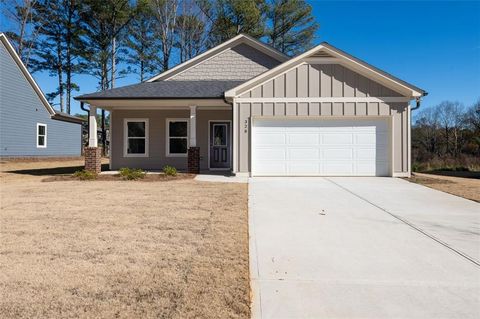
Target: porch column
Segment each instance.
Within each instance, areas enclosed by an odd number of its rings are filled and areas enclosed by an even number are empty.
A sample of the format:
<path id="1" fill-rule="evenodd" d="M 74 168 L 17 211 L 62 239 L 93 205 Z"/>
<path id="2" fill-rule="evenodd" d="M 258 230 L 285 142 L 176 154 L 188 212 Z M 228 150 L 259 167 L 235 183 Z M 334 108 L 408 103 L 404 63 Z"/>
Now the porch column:
<path id="1" fill-rule="evenodd" d="M 189 143 L 190 147 L 196 147 L 196 110 L 197 106 L 190 106 L 190 139 Z"/>
<path id="2" fill-rule="evenodd" d="M 97 111 L 96 107 L 92 106 L 90 106 L 89 119 L 89 141 L 88 146 L 91 147 L 98 147 L 97 126 L 96 115 Z"/>
<path id="3" fill-rule="evenodd" d="M 196 112 L 197 106 L 190 106 L 190 133 L 188 153 L 188 160 L 187 167 L 188 173 L 194 174 L 198 174 L 200 171 L 200 149 L 197 145 L 196 140 Z"/>
<path id="4" fill-rule="evenodd" d="M 88 122 L 89 120 L 89 137 L 88 146 L 84 149 L 85 163 L 85 170 L 92 172 L 97 174 L 101 172 L 101 150 L 98 146 L 97 128 L 96 115 L 97 110 L 95 106 L 90 106 L 89 117 Z"/>

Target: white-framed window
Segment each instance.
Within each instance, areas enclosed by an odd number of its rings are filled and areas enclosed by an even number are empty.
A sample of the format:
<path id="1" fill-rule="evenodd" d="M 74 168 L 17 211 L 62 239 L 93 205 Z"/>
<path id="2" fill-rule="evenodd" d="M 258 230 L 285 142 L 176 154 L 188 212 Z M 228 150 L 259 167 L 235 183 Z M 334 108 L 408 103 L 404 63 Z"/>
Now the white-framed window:
<path id="1" fill-rule="evenodd" d="M 166 156 L 175 157 L 173 156 L 182 157 L 187 156 L 188 146 L 189 142 L 189 120 L 184 118 L 179 118 L 175 119 L 166 119 Z"/>
<path id="2" fill-rule="evenodd" d="M 148 157 L 149 141 L 149 123 L 148 119 L 132 118 L 125 118 L 124 121 L 124 157 Z"/>
<path id="3" fill-rule="evenodd" d="M 36 138 L 37 148 L 46 148 L 47 146 L 47 126 L 46 124 L 38 123 L 37 124 L 36 131 L 37 129 Z"/>

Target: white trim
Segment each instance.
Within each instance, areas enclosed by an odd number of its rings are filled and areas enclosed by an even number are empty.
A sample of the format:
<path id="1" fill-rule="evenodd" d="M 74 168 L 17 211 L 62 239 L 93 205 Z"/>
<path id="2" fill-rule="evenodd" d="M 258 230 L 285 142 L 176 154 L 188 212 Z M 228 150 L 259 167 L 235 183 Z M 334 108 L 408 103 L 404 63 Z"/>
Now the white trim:
<path id="1" fill-rule="evenodd" d="M 369 67 L 364 64 L 354 60 L 345 54 L 338 52 L 331 46 L 325 43 L 323 43 L 283 63 L 240 85 L 225 92 L 225 97 L 230 99 L 236 96 L 238 96 L 251 89 L 259 83 L 263 83 L 283 72 L 284 69 L 289 67 L 298 65 L 305 62 L 303 60 L 318 51 L 323 50 L 338 58 L 339 63 L 346 64 L 355 70 L 361 69 L 372 75 L 372 74 L 395 86 L 413 97 L 418 97 L 423 95 L 423 93 L 419 92 L 412 88 L 400 83 L 391 77 L 388 77 Z M 341 63 L 346 61 L 349 63 Z"/>
<path id="2" fill-rule="evenodd" d="M 232 145 L 233 140 L 232 129 L 232 121 L 230 120 L 209 120 L 208 123 L 208 169 L 214 171 L 225 171 L 232 170 L 233 165 L 232 161 L 233 157 Z M 210 161 L 210 155 L 211 151 L 210 146 L 211 148 L 210 141 L 211 135 L 210 124 L 215 122 L 222 123 L 229 123 L 229 151 L 230 157 L 229 161 L 230 163 L 230 167 L 226 168 L 211 168 Z"/>
<path id="3" fill-rule="evenodd" d="M 407 153 L 408 151 L 407 158 L 407 165 L 408 165 L 407 169 L 408 177 L 412 176 L 411 175 L 412 169 L 412 159 L 411 140 L 411 105 L 409 104 L 407 108 L 407 119 L 408 123 L 406 124 L 408 125 L 407 132 L 408 135 L 407 140 L 408 144 L 407 145 Z"/>
<path id="4" fill-rule="evenodd" d="M 197 146 L 196 129 L 196 116 L 197 118 L 196 111 L 197 106 L 190 106 L 190 119 L 189 134 L 190 132 L 189 143 L 190 147 L 195 147 Z"/>
<path id="5" fill-rule="evenodd" d="M 333 57 L 309 57 L 304 59 L 305 62 L 311 64 L 338 64 L 340 63 L 340 59 Z"/>
<path id="6" fill-rule="evenodd" d="M 109 169 L 112 170 L 112 166 L 113 166 L 112 162 L 113 156 L 113 118 L 113 111 L 110 111 L 110 115 L 109 130 L 110 134 L 109 136 L 110 140 L 109 147 Z"/>
<path id="7" fill-rule="evenodd" d="M 243 34 L 239 34 L 231 39 L 226 41 L 221 44 L 214 47 L 198 55 L 193 58 L 182 63 L 172 68 L 149 79 L 145 82 L 152 82 L 160 79 L 165 80 L 172 77 L 193 67 L 203 61 L 202 59 L 212 54 L 217 55 L 217 50 L 219 54 L 235 46 L 236 42 L 243 43 L 247 43 L 253 47 L 267 54 L 281 62 L 288 60 L 288 57 L 260 41 Z M 183 71 L 182 68 L 186 68 Z M 177 71 L 182 70 L 179 72 Z"/>
<path id="8" fill-rule="evenodd" d="M 166 157 L 187 157 L 188 155 L 188 149 L 190 146 L 189 142 L 190 140 L 190 122 L 188 118 L 166 118 L 166 136 L 165 134 L 166 139 L 165 143 L 166 149 Z M 179 153 L 170 153 L 169 150 L 170 143 L 169 128 L 169 123 L 172 122 L 186 122 L 187 124 L 187 151 L 185 154 Z M 180 138 L 186 138 L 184 137 L 177 137 Z"/>
<path id="9" fill-rule="evenodd" d="M 147 118 L 124 118 L 124 124 L 123 145 L 124 143 L 123 157 L 148 157 L 149 155 L 149 119 Z M 127 123 L 129 122 L 144 122 L 145 124 L 145 153 L 141 154 L 139 153 L 133 154 L 129 154 L 127 153 L 128 147 L 128 128 Z M 141 139 L 141 137 L 140 137 L 136 139 Z"/>
<path id="10" fill-rule="evenodd" d="M 36 144 L 37 148 L 47 148 L 47 124 L 39 123 L 37 123 L 36 128 Z M 44 125 L 45 131 L 44 135 L 40 135 L 39 132 L 39 127 Z M 38 140 L 38 139 L 40 136 L 44 136 L 44 145 L 39 145 Z"/>
<path id="11" fill-rule="evenodd" d="M 9 41 L 7 37 L 2 33 L 0 33 L 0 40 L 4 45 L 6 49 L 15 62 L 27 81 L 32 87 L 47 110 L 52 116 L 56 114 L 55 110 L 53 108 L 50 104 L 46 99 L 44 94 L 34 79 L 21 60 L 16 51 Z"/>
<path id="12" fill-rule="evenodd" d="M 304 102 L 311 103 L 320 102 L 339 103 L 337 102 L 346 103 L 350 102 L 357 103 L 365 102 L 368 103 L 370 102 L 381 103 L 408 102 L 413 99 L 406 97 L 297 97 L 289 98 L 281 97 L 279 98 L 235 98 L 235 102 L 240 103 L 266 103 L 270 102 L 277 103 L 287 103 Z"/>
<path id="13" fill-rule="evenodd" d="M 399 178 L 407 178 L 411 177 L 411 174 L 407 172 L 394 172 L 392 176 L 392 177 Z"/>
<path id="14" fill-rule="evenodd" d="M 232 112 L 233 128 L 233 132 L 232 136 L 233 140 L 232 144 L 233 148 L 232 155 L 232 169 L 234 173 L 238 173 L 238 156 L 239 150 L 238 129 L 239 125 L 238 110 L 238 106 L 236 100 L 237 99 L 234 99 L 232 107 L 233 108 Z"/>
<path id="15" fill-rule="evenodd" d="M 94 106 L 90 106 L 89 114 L 88 119 L 89 137 L 88 146 L 91 147 L 98 147 L 98 140 L 97 123 L 96 119 L 97 113 L 97 108 Z"/>
<path id="16" fill-rule="evenodd" d="M 92 106 L 98 107 L 107 110 L 115 109 L 136 110 L 144 109 L 145 110 L 153 109 L 170 110 L 184 109 L 188 110 L 191 105 L 195 105 L 201 109 L 231 109 L 231 105 L 222 99 L 96 99 L 86 99 L 82 101 Z"/>

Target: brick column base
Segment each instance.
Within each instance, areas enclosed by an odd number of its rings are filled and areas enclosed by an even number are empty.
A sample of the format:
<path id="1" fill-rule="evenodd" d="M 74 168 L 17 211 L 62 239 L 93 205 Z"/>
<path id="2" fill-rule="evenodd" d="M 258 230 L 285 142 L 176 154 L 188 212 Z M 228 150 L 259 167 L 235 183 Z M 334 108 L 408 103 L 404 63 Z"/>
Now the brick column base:
<path id="1" fill-rule="evenodd" d="M 101 172 L 101 158 L 102 158 L 101 154 L 102 148 L 100 147 L 85 147 L 84 149 L 85 163 L 85 170 L 88 171 L 98 174 Z"/>
<path id="2" fill-rule="evenodd" d="M 200 172 L 200 148 L 198 147 L 190 147 L 188 150 L 188 162 L 187 169 L 188 173 L 195 174 L 199 174 Z"/>

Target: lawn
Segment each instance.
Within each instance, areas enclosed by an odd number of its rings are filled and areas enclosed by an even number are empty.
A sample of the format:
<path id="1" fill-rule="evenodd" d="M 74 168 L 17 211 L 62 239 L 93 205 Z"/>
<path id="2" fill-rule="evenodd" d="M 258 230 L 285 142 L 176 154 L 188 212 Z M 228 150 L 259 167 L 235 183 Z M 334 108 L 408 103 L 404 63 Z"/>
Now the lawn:
<path id="1" fill-rule="evenodd" d="M 247 200 L 247 185 L 230 183 L 203 183 L 188 179 L 152 182 L 132 181 L 43 181 L 57 172 L 68 173 L 83 163 L 78 160 L 52 162 L 2 162 L 0 176 L 0 231 L 0 318 L 64 317 L 107 318 L 249 318 L 249 302 Z"/>
<path id="2" fill-rule="evenodd" d="M 430 174 L 422 173 L 414 173 L 411 178 L 407 179 L 408 180 L 432 188 L 458 196 L 475 201 L 480 202 L 480 181 L 478 172 L 435 172 Z"/>

